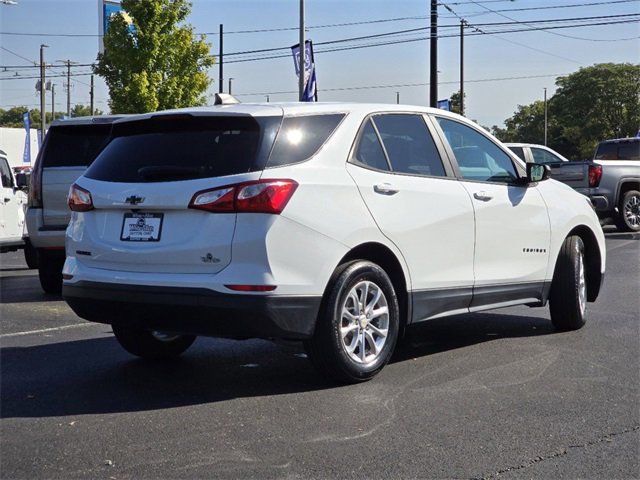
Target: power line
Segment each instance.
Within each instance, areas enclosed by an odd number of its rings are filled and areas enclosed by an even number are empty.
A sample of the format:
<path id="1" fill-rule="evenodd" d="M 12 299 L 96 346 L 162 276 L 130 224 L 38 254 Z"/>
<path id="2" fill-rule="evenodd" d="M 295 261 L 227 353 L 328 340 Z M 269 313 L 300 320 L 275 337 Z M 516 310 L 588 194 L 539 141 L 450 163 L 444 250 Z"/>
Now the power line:
<path id="1" fill-rule="evenodd" d="M 469 0 L 474 4 L 490 12 L 498 15 L 502 17 L 520 24 L 528 26 L 531 26 L 532 21 L 519 21 L 512 17 L 506 15 L 490 8 L 484 5 L 480 2 L 473 0 Z M 599 41 L 603 42 L 612 41 L 619 41 L 614 39 L 613 40 L 605 39 L 594 39 L 582 37 L 578 37 L 564 34 L 557 32 L 548 31 L 546 33 L 567 38 L 588 41 Z"/>
<path id="2" fill-rule="evenodd" d="M 379 89 L 409 87 L 421 87 L 428 86 L 430 83 L 406 83 L 404 84 L 391 84 L 342 87 L 323 89 L 324 92 L 341 91 L 350 91 L 356 90 Z M 569 74 L 565 73 L 561 73 L 559 74 L 553 74 L 535 75 L 521 76 L 505 77 L 489 78 L 469 80 L 465 80 L 465 82 L 476 83 L 481 83 L 499 81 L 505 81 L 531 79 L 541 78 L 556 77 Z M 299 93 L 296 91 L 281 91 L 277 92 L 240 93 L 235 95 L 239 97 L 246 96 L 261 96 L 270 95 L 293 94 Z M 456 84 L 460 81 L 457 80 L 453 81 L 449 81 L 439 82 L 439 84 Z"/>
<path id="3" fill-rule="evenodd" d="M 418 28 L 408 29 L 369 35 L 341 39 L 322 42 L 315 42 L 315 46 L 349 42 L 353 41 L 390 36 L 407 33 L 430 30 L 430 27 L 420 27 Z M 618 15 L 590 16 L 591 17 L 575 17 L 556 19 L 530 20 L 530 24 L 552 23 L 582 21 L 602 19 L 621 18 L 627 18 L 631 16 L 636 16 L 639 14 L 620 14 Z M 291 46 L 285 46 L 281 47 L 277 47 L 236 52 L 225 53 L 225 56 L 234 56 L 272 52 L 283 50 L 290 50 Z M 524 23 L 513 19 L 511 22 L 498 22 L 479 24 L 473 24 L 477 27 L 484 26 L 488 27 L 499 26 L 505 26 L 517 24 L 522 24 Z M 439 28 L 459 28 L 459 23 L 448 25 L 440 25 Z M 455 13 L 452 9 L 448 9 L 453 13 Z M 460 18 L 459 14 L 455 14 Z M 446 8 L 448 6 L 443 4 Z"/>
<path id="4" fill-rule="evenodd" d="M 27 76 L 29 77 L 21 76 L 9 76 L 7 77 L 0 77 L 0 81 L 5 80 L 19 80 L 38 79 L 41 77 L 37 76 Z M 80 73 L 73 73 L 70 75 L 71 77 L 84 76 L 89 76 L 93 74 L 93 72 L 89 72 L 85 73 L 84 72 Z M 55 74 L 51 75 L 47 75 L 47 78 L 56 78 L 67 77 L 67 74 Z"/>
<path id="5" fill-rule="evenodd" d="M 38 63 L 34 61 L 15 52 L 3 46 L 0 46 L 0 50 L 1 49 L 13 55 L 30 63 L 34 65 L 35 65 Z"/>
<path id="6" fill-rule="evenodd" d="M 631 23 L 639 22 L 638 18 L 633 20 L 622 20 L 607 22 L 597 22 L 579 25 L 565 25 L 541 27 L 522 29 L 517 29 L 497 31 L 479 31 L 465 35 L 467 36 L 494 35 L 508 33 L 515 33 L 566 28 L 573 28 L 605 25 Z M 410 39 L 381 42 L 361 45 L 349 46 L 324 50 L 320 50 L 313 52 L 318 54 L 338 51 L 349 50 L 407 43 L 428 40 L 430 37 L 421 36 L 416 38 Z M 264 60 L 282 58 L 290 58 L 290 54 L 277 55 L 257 57 L 227 61 L 226 63 L 240 63 L 252 61 Z M 460 34 L 451 34 L 439 35 L 438 38 L 447 38 L 458 37 Z"/>

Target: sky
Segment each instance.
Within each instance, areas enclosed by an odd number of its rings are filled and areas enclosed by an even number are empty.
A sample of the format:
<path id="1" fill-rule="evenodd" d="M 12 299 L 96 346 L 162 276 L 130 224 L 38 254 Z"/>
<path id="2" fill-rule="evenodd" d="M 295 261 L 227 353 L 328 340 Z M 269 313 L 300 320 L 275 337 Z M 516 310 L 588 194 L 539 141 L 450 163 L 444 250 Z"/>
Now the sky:
<path id="1" fill-rule="evenodd" d="M 374 47 L 322 53 L 321 42 L 418 28 L 428 26 L 429 0 L 305 0 L 307 35 L 316 45 L 316 63 L 319 100 L 394 103 L 398 91 L 401 104 L 428 105 L 429 42 L 425 40 Z M 552 96 L 557 76 L 571 73 L 582 67 L 605 62 L 640 62 L 640 23 L 633 23 L 489 35 L 475 35 L 467 28 L 465 41 L 466 115 L 485 126 L 501 125 L 519 106 L 543 98 L 544 87 Z M 64 73 L 60 60 L 68 59 L 83 64 L 94 62 L 98 49 L 98 6 L 101 0 L 15 0 L 17 5 L 0 4 L 0 61 L 0 81 L 0 109 L 17 105 L 40 106 L 34 79 L 20 79 L 38 74 L 37 68 L 17 68 L 38 61 L 40 44 L 47 44 L 45 62 L 60 66 L 46 71 L 56 85 L 56 111 L 66 110 L 66 79 L 52 76 Z M 224 54 L 260 49 L 290 46 L 298 42 L 299 0 L 194 0 L 189 21 L 198 33 L 206 33 L 214 55 L 218 53 L 218 24 L 225 24 Z M 594 5 L 599 0 L 440 0 L 473 25 L 510 21 L 506 16 L 521 22 L 564 18 L 589 17 L 640 13 L 640 0 Z M 242 102 L 263 102 L 269 92 L 270 101 L 295 101 L 297 97 L 297 90 L 297 81 L 291 57 L 224 64 L 225 92 L 228 78 L 233 78 L 233 92 Z M 459 89 L 459 37 L 439 39 L 439 98 L 444 99 Z M 71 80 L 71 104 L 88 104 L 90 76 L 76 76 Z M 439 21 L 441 34 L 457 34 L 459 19 L 440 4 Z M 95 107 L 108 112 L 108 91 L 103 81 L 96 76 Z M 393 41 L 427 36 L 424 31 L 383 38 Z M 208 94 L 218 91 L 218 67 L 214 66 L 209 73 L 213 81 Z M 291 28 L 281 31 L 238 33 L 243 30 Z M 90 73 L 89 67 L 74 67 L 74 73 Z M 337 24 L 375 21 L 381 22 L 325 27 Z M 535 10 L 505 11 L 505 9 L 539 8 Z M 87 36 L 65 37 L 51 34 L 71 34 Z M 51 109 L 51 97 L 47 94 L 47 110 Z M 555 8 L 566 5 L 582 5 L 569 8 Z M 480 27 L 484 31 L 497 27 Z M 226 60 L 244 58 L 228 56 Z M 288 54 L 285 49 L 275 54 Z"/>

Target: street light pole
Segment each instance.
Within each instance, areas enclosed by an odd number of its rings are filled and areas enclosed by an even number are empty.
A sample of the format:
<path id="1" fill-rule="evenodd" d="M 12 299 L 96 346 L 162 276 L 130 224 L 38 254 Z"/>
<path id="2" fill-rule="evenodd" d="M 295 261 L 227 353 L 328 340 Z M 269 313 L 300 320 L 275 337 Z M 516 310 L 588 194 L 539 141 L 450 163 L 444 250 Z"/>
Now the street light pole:
<path id="1" fill-rule="evenodd" d="M 431 18 L 430 39 L 430 106 L 437 109 L 438 95 L 438 83 L 437 66 L 438 62 L 437 57 L 437 53 L 438 49 L 437 44 L 438 39 L 437 34 L 437 12 L 438 0 L 431 0 L 431 13 L 430 20 Z"/>
<path id="2" fill-rule="evenodd" d="M 55 84 L 52 83 L 51 86 L 51 98 L 52 104 L 51 108 L 52 116 L 52 124 L 55 119 Z"/>
<path id="3" fill-rule="evenodd" d="M 396 91 L 396 104 L 399 104 L 400 102 L 400 92 L 398 91 Z"/>
<path id="4" fill-rule="evenodd" d="M 219 63 L 219 93 L 223 93 L 223 24 L 220 24 L 219 27 L 219 59 L 218 57 Z"/>
<path id="5" fill-rule="evenodd" d="M 41 44 L 40 47 L 40 102 L 41 124 L 42 137 L 43 139 L 46 131 L 46 123 L 45 100 L 45 73 L 44 52 L 44 48 L 48 48 L 48 45 Z"/>
<path id="6" fill-rule="evenodd" d="M 305 81 L 305 55 L 306 51 L 305 47 L 305 19 L 304 0 L 300 0 L 300 9 L 299 42 L 299 80 L 298 84 L 299 90 L 299 101 L 302 101 L 303 99 Z"/>
<path id="7" fill-rule="evenodd" d="M 228 79 L 228 94 L 231 95 L 232 93 L 232 80 L 234 80 L 233 76 Z"/>
<path id="8" fill-rule="evenodd" d="M 544 91 L 544 145 L 547 146 L 547 142 L 548 122 L 547 99 L 547 89 L 545 86 Z"/>
<path id="9" fill-rule="evenodd" d="M 460 97 L 460 115 L 464 116 L 464 68 L 464 32 L 465 22 L 462 18 L 460 21 L 460 87 L 459 91 Z"/>

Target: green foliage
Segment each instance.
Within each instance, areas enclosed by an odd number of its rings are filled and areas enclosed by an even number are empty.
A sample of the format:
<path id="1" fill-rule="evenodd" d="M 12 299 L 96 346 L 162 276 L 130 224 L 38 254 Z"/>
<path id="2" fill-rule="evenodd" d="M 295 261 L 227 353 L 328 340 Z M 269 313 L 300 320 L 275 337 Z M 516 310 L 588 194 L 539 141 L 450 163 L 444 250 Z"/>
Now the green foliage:
<path id="1" fill-rule="evenodd" d="M 206 70 L 214 64 L 214 59 L 203 35 L 196 39 L 191 26 L 183 23 L 190 12 L 191 6 L 187 0 L 122 0 L 122 7 L 132 21 L 132 30 L 122 14 L 114 17 L 104 38 L 105 54 L 99 54 L 94 72 L 103 77 L 109 88 L 110 96 L 110 108 L 113 113 L 140 113 L 167 109 L 203 105 L 206 100 L 205 93 L 211 81 Z"/>
<path id="2" fill-rule="evenodd" d="M 640 65 L 606 63 L 583 68 L 567 76 L 556 78 L 557 92 L 548 100 L 548 145 L 570 159 L 587 159 L 592 158 L 595 147 L 600 140 L 631 136 L 636 134 L 640 125 Z M 492 131 L 500 140 L 508 142 L 543 143 L 544 139 L 544 105 L 542 101 L 537 101 L 529 105 L 519 105 L 514 115 L 505 121 L 505 128 L 493 127 Z"/>
<path id="3" fill-rule="evenodd" d="M 40 122 L 41 118 L 39 109 L 30 109 L 25 106 L 19 106 L 6 110 L 0 108 L 0 126 L 4 127 L 23 128 L 23 114 L 28 111 L 30 114 L 31 128 L 40 128 Z M 90 106 L 77 104 L 71 109 L 71 117 L 86 116 L 90 116 Z M 45 116 L 47 124 L 52 123 L 52 116 L 50 111 L 47 111 Z M 66 112 L 55 112 L 55 118 L 58 119 L 66 115 Z M 95 110 L 95 115 L 102 115 L 103 111 Z"/>
<path id="4" fill-rule="evenodd" d="M 460 96 L 460 92 L 458 89 L 458 91 L 452 94 L 450 98 L 451 106 L 451 111 L 455 113 L 460 114 L 461 108 Z M 466 103 L 466 98 L 467 96 L 465 92 L 464 97 Z"/>

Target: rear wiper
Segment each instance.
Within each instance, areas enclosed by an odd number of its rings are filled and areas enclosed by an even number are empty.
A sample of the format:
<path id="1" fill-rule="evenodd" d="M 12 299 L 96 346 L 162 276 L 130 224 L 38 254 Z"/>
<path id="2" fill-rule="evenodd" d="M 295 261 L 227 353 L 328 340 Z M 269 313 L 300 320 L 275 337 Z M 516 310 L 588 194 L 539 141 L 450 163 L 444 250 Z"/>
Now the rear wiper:
<path id="1" fill-rule="evenodd" d="M 196 178 L 202 173 L 198 167 L 174 166 L 147 166 L 139 169 L 137 173 L 143 180 L 148 181 L 174 179 L 183 179 Z"/>

